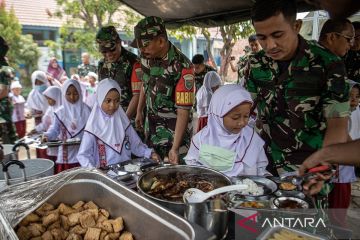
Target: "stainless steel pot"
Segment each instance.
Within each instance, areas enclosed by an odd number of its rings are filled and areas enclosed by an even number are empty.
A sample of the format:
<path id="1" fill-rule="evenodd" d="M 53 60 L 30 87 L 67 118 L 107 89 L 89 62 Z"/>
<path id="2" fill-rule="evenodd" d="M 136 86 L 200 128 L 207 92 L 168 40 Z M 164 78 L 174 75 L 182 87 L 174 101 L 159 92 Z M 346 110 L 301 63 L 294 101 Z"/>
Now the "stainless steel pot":
<path id="1" fill-rule="evenodd" d="M 50 160 L 46 159 L 36 158 L 38 159 L 21 160 L 23 161 L 14 160 L 2 162 L 3 167 L 0 173 L 0 189 L 4 188 L 6 185 L 19 183 L 25 181 L 53 175 L 54 173 L 54 162 Z"/>
<path id="2" fill-rule="evenodd" d="M 147 193 L 154 181 L 154 178 L 158 176 L 166 176 L 170 174 L 179 172 L 184 173 L 202 175 L 207 175 L 211 180 L 213 185 L 217 188 L 224 186 L 231 185 L 231 180 L 225 175 L 215 170 L 204 167 L 183 165 L 176 165 L 170 166 L 156 168 L 147 172 L 143 174 L 138 178 L 137 185 L 138 191 L 146 197 L 163 206 L 184 217 L 185 204 L 181 202 L 175 202 L 157 198 Z"/>
<path id="3" fill-rule="evenodd" d="M 228 210 L 226 205 L 224 201 L 218 198 L 216 199 L 210 200 L 200 203 L 187 203 L 186 205 L 184 217 L 190 222 L 195 223 L 203 227 L 207 230 L 213 233 L 217 236 L 217 239 L 223 239 L 226 237 L 228 230 Z"/>

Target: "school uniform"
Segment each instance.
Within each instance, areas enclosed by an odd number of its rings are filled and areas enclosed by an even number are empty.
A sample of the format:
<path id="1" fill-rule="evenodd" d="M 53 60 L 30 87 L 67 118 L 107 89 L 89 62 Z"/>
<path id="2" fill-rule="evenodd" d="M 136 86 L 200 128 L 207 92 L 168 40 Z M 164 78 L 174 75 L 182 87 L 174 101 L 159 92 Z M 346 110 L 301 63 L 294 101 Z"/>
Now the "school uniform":
<path id="1" fill-rule="evenodd" d="M 11 95 L 9 92 L 9 96 L 13 105 L 12 120 L 12 121 L 15 125 L 17 134 L 19 138 L 23 138 L 25 136 L 26 132 L 26 123 L 24 111 L 25 107 L 25 101 L 24 97 L 20 95 L 16 96 L 15 95 L 11 93 Z M 10 88 L 12 90 L 16 88 L 22 88 L 21 84 L 17 81 L 15 81 L 11 83 Z"/>
<path id="2" fill-rule="evenodd" d="M 48 105 L 47 101 L 45 97 L 42 93 L 45 91 L 48 86 L 48 82 L 47 77 L 45 73 L 41 71 L 36 71 L 31 74 L 32 85 L 33 89 L 32 90 L 29 94 L 26 105 L 27 108 L 31 110 L 35 120 L 35 125 L 37 125 L 42 122 L 41 121 L 42 116 L 46 111 L 48 107 Z M 35 85 L 36 80 L 40 80 L 43 84 L 39 86 L 40 85 Z"/>
<path id="3" fill-rule="evenodd" d="M 99 84 L 97 88 L 97 93 L 96 102 L 93 108 L 85 128 L 83 137 L 77 158 L 82 167 L 95 167 L 97 168 L 119 163 L 127 160 L 131 160 L 131 154 L 135 155 L 139 157 L 143 157 L 150 158 L 152 150 L 143 143 L 130 123 L 130 121 L 121 106 L 111 115 L 106 114 L 101 108 L 101 106 L 107 94 L 111 89 L 115 89 L 121 94 L 121 90 L 117 82 L 111 79 L 104 79 Z"/>
<path id="4" fill-rule="evenodd" d="M 215 72 L 214 71 L 210 71 L 205 75 L 203 84 L 197 92 L 196 95 L 196 108 L 198 116 L 198 121 L 197 132 L 198 132 L 207 125 L 208 115 L 208 110 L 213 92 L 212 88 L 221 85 L 221 79 L 219 75 Z"/>
<path id="5" fill-rule="evenodd" d="M 246 126 L 242 128 L 240 132 L 236 134 L 229 132 L 225 127 L 223 123 L 223 117 L 235 107 L 242 103 L 253 103 L 250 94 L 240 86 L 235 85 L 225 85 L 220 88 L 213 94 L 208 113 L 208 125 L 204 128 L 193 137 L 189 151 L 185 159 L 186 164 L 191 165 L 202 165 L 220 171 L 230 177 L 241 175 L 261 175 L 270 174 L 265 170 L 268 164 L 268 160 L 265 154 L 264 147 L 264 142 L 252 127 Z"/>
<path id="6" fill-rule="evenodd" d="M 90 108 L 83 102 L 81 92 L 80 85 L 77 81 L 73 80 L 69 80 L 64 83 L 62 90 L 62 101 L 63 105 L 55 111 L 54 116 L 54 120 L 49 129 L 45 134 L 48 138 L 49 141 L 59 139 L 65 141 L 71 138 L 82 138 L 84 129 L 88 118 L 90 114 Z M 56 172 L 60 172 L 74 167 L 80 166 L 78 162 L 76 157 L 79 149 L 79 145 L 63 145 L 59 147 L 58 152 L 56 164 Z M 79 99 L 76 103 L 72 104 L 66 100 L 66 90 L 72 85 L 75 87 L 79 95 Z"/>
<path id="7" fill-rule="evenodd" d="M 54 121 L 55 116 L 54 114 L 56 110 L 60 108 L 62 101 L 61 88 L 56 86 L 52 86 L 47 88 L 48 89 L 44 91 L 43 95 L 48 97 L 54 100 L 55 101 L 55 105 L 53 106 L 49 106 L 47 110 L 43 116 L 42 115 L 42 119 L 41 123 L 35 126 L 35 130 L 40 133 L 42 132 L 46 132 Z M 50 160 L 56 161 L 58 153 L 58 147 L 51 147 L 46 149 L 46 151 L 40 151 L 39 154 L 42 155 L 37 157 L 48 159 L 52 159 Z"/>

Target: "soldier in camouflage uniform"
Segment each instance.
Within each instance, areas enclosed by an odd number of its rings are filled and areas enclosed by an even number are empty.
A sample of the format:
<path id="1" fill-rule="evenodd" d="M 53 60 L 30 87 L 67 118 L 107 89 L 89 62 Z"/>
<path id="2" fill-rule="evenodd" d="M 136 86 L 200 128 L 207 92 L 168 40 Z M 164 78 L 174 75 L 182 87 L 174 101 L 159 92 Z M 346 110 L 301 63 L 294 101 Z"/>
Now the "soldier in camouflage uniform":
<path id="1" fill-rule="evenodd" d="M 77 70 L 77 72 L 81 79 L 82 79 L 90 72 L 97 72 L 97 67 L 95 65 L 91 65 L 90 62 L 90 58 L 89 54 L 85 52 L 86 53 L 82 53 L 82 64 L 78 65 Z"/>
<path id="2" fill-rule="evenodd" d="M 349 88 L 346 78 L 346 74 L 344 65 L 340 58 L 331 53 L 316 43 L 307 41 L 297 34 L 301 26 L 301 22 L 296 20 L 296 2 L 287 0 L 279 1 L 258 0 L 254 6 L 252 18 L 259 42 L 264 49 L 250 58 L 250 73 L 247 87 L 256 99 L 259 116 L 263 122 L 263 135 L 268 141 L 267 153 L 277 168 L 282 168 L 289 171 L 293 170 L 291 165 L 301 164 L 308 156 L 324 145 L 340 142 L 345 142 L 347 138 L 347 127 L 349 112 Z M 321 182 L 315 187 L 322 187 Z"/>
<path id="3" fill-rule="evenodd" d="M 355 31 L 355 36 L 353 45 L 347 55 L 345 59 L 345 63 L 347 71 L 348 77 L 350 79 L 357 82 L 358 83 L 360 83 L 360 22 L 353 22 L 353 24 Z"/>
<path id="4" fill-rule="evenodd" d="M 106 27 L 102 27 L 98 32 L 96 36 L 96 40 L 99 45 L 99 51 L 103 54 L 104 58 L 99 62 L 98 69 L 98 77 L 99 81 L 106 78 L 111 78 L 118 82 L 122 90 L 120 103 L 126 112 L 127 116 L 131 119 L 135 116 L 138 103 L 140 90 L 142 85 L 141 78 L 142 74 L 139 59 L 136 55 L 128 51 L 121 46 L 121 40 L 114 26 L 108 26 Z"/>
<path id="5" fill-rule="evenodd" d="M 195 80 L 196 94 L 199 89 L 200 89 L 203 84 L 205 75 L 209 72 L 212 71 L 216 71 L 214 68 L 204 63 L 204 56 L 200 54 L 193 55 L 192 62 L 194 66 L 195 76 Z"/>
<path id="6" fill-rule="evenodd" d="M 10 67 L 8 65 L 6 61 L 5 56 L 8 50 L 8 46 L 3 38 L 0 35 L 0 130 L 2 139 L 2 143 L 7 144 L 13 144 L 17 137 L 16 136 L 15 128 L 14 128 L 11 117 L 12 111 L 12 106 L 8 97 L 9 88 L 11 81 L 14 77 L 14 70 Z"/>
<path id="7" fill-rule="evenodd" d="M 177 164 L 182 155 L 186 154 L 189 147 L 192 132 L 191 125 L 191 109 L 193 105 L 195 93 L 193 67 L 191 63 L 174 45 L 169 42 L 164 24 L 162 19 L 158 17 L 145 17 L 134 27 L 136 45 L 141 50 L 141 65 L 143 72 L 143 79 L 144 87 L 141 93 L 137 116 L 138 124 L 142 119 L 142 113 L 146 102 L 146 109 L 145 130 L 147 137 L 147 144 L 155 149 L 163 158 L 168 155 L 170 163 Z"/>

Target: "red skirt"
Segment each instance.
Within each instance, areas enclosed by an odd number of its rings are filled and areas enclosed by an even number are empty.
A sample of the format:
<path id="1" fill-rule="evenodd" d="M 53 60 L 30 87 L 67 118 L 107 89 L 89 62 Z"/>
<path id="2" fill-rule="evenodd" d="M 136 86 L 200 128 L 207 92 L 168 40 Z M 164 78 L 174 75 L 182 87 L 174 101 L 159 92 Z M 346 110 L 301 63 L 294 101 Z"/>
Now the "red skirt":
<path id="1" fill-rule="evenodd" d="M 199 117 L 198 121 L 197 132 L 198 132 L 207 125 L 208 118 L 207 116 L 205 117 Z"/>
<path id="2" fill-rule="evenodd" d="M 15 122 L 16 131 L 19 138 L 23 138 L 25 136 L 26 132 L 26 120 L 22 120 L 22 121 Z"/>
<path id="3" fill-rule="evenodd" d="M 36 154 L 37 158 L 40 158 L 49 159 L 49 156 L 47 154 L 47 149 L 42 149 L 36 148 Z"/>
<path id="4" fill-rule="evenodd" d="M 82 166 L 78 163 L 73 163 L 75 164 L 56 164 L 55 169 L 55 174 L 59 173 L 66 170 Z"/>
<path id="5" fill-rule="evenodd" d="M 339 226 L 346 227 L 347 208 L 348 209 L 349 208 L 351 200 L 351 183 L 334 183 L 334 187 L 332 191 L 330 192 L 329 197 L 329 204 L 330 218 L 333 224 Z"/>

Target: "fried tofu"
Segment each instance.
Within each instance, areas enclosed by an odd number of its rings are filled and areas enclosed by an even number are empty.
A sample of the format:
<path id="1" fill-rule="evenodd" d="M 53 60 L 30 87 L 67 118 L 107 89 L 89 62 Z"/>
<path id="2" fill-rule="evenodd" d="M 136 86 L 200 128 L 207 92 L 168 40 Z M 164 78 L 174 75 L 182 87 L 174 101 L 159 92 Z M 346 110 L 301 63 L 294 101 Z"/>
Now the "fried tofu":
<path id="1" fill-rule="evenodd" d="M 120 235 L 119 240 L 134 240 L 133 235 L 129 232 L 125 231 Z"/>
<path id="2" fill-rule="evenodd" d="M 97 228 L 88 228 L 88 229 L 84 237 L 84 240 L 99 240 L 100 238 L 101 229 Z"/>

